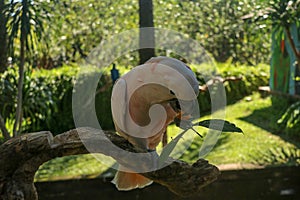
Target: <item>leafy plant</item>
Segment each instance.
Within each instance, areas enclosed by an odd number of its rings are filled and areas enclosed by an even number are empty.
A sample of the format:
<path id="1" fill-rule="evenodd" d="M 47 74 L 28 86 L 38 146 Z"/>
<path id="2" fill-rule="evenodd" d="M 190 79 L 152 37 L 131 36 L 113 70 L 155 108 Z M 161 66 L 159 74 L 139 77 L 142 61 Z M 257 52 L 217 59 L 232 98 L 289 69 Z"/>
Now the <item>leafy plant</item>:
<path id="1" fill-rule="evenodd" d="M 32 50 L 34 50 L 38 42 L 41 37 L 43 29 L 43 19 L 48 13 L 46 9 L 45 10 L 47 4 L 43 1 L 34 1 L 30 0 L 14 1 L 13 0 L 6 4 L 7 10 L 6 9 L 7 25 L 8 29 L 6 33 L 9 35 L 8 47 L 10 50 L 10 55 L 14 58 L 16 51 L 15 44 L 19 44 L 19 65 L 18 88 L 16 98 L 17 99 L 14 124 L 12 132 L 14 137 L 22 132 L 23 109 L 23 92 L 24 74 L 25 68 L 26 58 Z M 1 126 L 2 132 L 7 132 L 6 128 L 3 126 Z M 3 14 L 2 9 L 0 14 Z"/>
<path id="2" fill-rule="evenodd" d="M 50 70 L 42 70 L 28 69 L 25 71 L 23 91 L 24 99 L 23 98 L 24 110 L 23 117 L 25 121 L 22 128 L 24 132 L 31 132 L 43 130 L 49 130 L 55 134 L 61 133 L 75 127 L 74 126 L 72 111 L 72 95 L 73 85 L 79 68 L 75 65 L 69 66 L 66 65 L 59 68 Z M 257 67 L 227 65 L 223 64 L 218 66 L 219 75 L 223 77 L 232 76 L 241 76 L 244 78 L 237 82 L 230 82 L 225 84 L 225 88 L 227 92 L 227 99 L 228 103 L 232 103 L 246 95 L 250 95 L 254 91 L 256 91 L 259 85 L 264 85 L 268 83 L 268 66 L 264 65 L 260 65 Z M 0 112 L 6 122 L 12 117 L 12 113 L 15 113 L 15 107 L 16 101 L 18 76 L 17 69 L 13 67 L 8 69 L 5 73 L 0 75 Z M 97 116 L 102 128 L 106 130 L 114 129 L 111 115 L 110 104 L 110 99 L 112 84 L 109 75 L 106 71 L 100 81 L 98 87 L 98 91 L 95 99 Z M 200 110 L 204 112 L 210 111 L 210 97 L 208 92 L 200 93 L 198 98 Z M 86 79 L 94 75 L 95 71 L 91 71 L 85 73 Z M 118 68 L 126 71 L 124 66 L 118 66 Z M 13 130 L 10 127 L 9 131 Z"/>
<path id="3" fill-rule="evenodd" d="M 49 86 L 43 77 L 33 77 L 31 70 L 26 70 L 24 74 L 24 82 L 22 90 L 23 102 L 23 109 L 21 117 L 25 119 L 25 126 L 22 122 L 23 129 L 28 130 L 30 126 L 32 130 L 40 130 L 39 125 L 41 120 L 45 120 L 45 118 L 51 109 L 48 108 L 54 104 L 52 93 Z M 16 108 L 15 106 L 16 102 L 16 98 L 18 91 L 17 84 L 18 86 L 18 74 L 16 68 L 11 68 L 7 70 L 1 78 L 3 79 L 0 84 L 0 93 L 2 98 L 0 102 L 2 109 L 0 110 L 2 115 L 7 119 L 11 119 L 12 113 L 16 113 Z M 8 131 L 12 133 L 12 128 Z"/>
<path id="4" fill-rule="evenodd" d="M 127 30 L 138 27 L 138 2 L 136 1 L 125 0 L 119 1 L 97 1 L 93 0 L 79 1 L 74 1 L 62 0 L 57 2 L 51 12 L 51 23 L 44 24 L 46 35 L 50 40 L 46 47 L 44 44 L 41 52 L 44 55 L 37 55 L 37 60 L 41 59 L 45 54 L 47 59 L 53 60 L 55 62 L 53 67 L 62 64 L 68 64 L 72 62 L 76 62 L 86 58 L 86 57 L 95 47 L 99 45 L 101 41 L 106 39 L 112 35 Z M 128 65 L 132 62 L 132 58 L 127 56 L 123 61 Z M 42 62 L 37 62 L 38 67 L 43 67 Z"/>
<path id="5" fill-rule="evenodd" d="M 277 37 L 279 41 L 280 40 L 285 37 L 284 34 L 286 34 L 286 36 L 293 52 L 298 62 L 294 64 L 297 65 L 300 71 L 300 53 L 299 49 L 297 49 L 295 41 L 291 34 L 290 29 L 292 25 L 296 25 L 299 29 L 300 25 L 300 1 L 298 0 L 271 0 L 273 1 L 268 1 L 268 2 L 263 9 L 259 9 L 257 14 L 256 15 L 256 19 L 264 21 L 269 20 L 266 22 L 271 24 L 275 33 L 277 33 Z"/>
<path id="6" fill-rule="evenodd" d="M 261 62 L 268 63 L 270 51 L 270 35 L 271 25 L 261 25 L 250 19 L 242 18 L 258 6 L 258 0 L 254 1 L 246 0 L 239 1 L 237 0 L 227 1 L 223 0 L 217 1 L 202 0 L 190 1 L 168 0 L 164 1 L 158 0 L 153 0 L 153 8 L 154 26 L 160 28 L 165 28 L 175 30 L 187 35 L 191 38 L 200 42 L 206 50 L 212 54 L 219 62 L 225 61 L 229 58 L 233 58 L 233 62 L 239 62 L 254 65 Z M 119 1 L 96 1 L 92 0 L 80 1 L 71 1 L 63 0 L 57 2 L 50 11 L 49 16 L 51 23 L 44 23 L 43 26 L 45 30 L 43 34 L 48 38 L 47 43 L 41 41 L 38 45 L 39 51 L 36 51 L 32 58 L 35 67 L 47 67 L 51 68 L 84 59 L 88 56 L 89 52 L 104 40 L 113 35 L 130 29 L 139 27 L 138 1 L 121 0 Z M 131 52 L 118 59 L 115 63 L 126 66 L 138 64 L 138 56 L 137 52 Z M 167 53 L 163 50 L 156 50 L 157 55 L 163 55 Z"/>
<path id="7" fill-rule="evenodd" d="M 268 164 L 269 165 L 289 165 L 296 166 L 300 165 L 300 151 L 299 149 L 295 149 L 278 147 L 273 147 L 275 148 L 270 148 L 268 151 L 264 152 L 260 152 L 255 160 L 254 164 L 265 165 L 267 162 Z"/>
<path id="8" fill-rule="evenodd" d="M 253 1 L 245 0 L 239 1 L 235 0 L 227 1 L 223 0 L 217 1 L 202 0 L 190 1 L 169 0 L 165 1 L 154 1 L 154 24 L 158 27 L 169 28 L 186 34 L 190 37 L 199 41 L 206 50 L 211 53 L 218 62 L 223 62 L 232 57 L 234 62 L 239 62 L 251 65 L 255 65 L 261 62 L 268 62 L 270 45 L 270 32 L 271 26 L 261 26 L 250 18 L 245 18 L 252 10 L 258 6 L 258 1 Z"/>
<path id="9" fill-rule="evenodd" d="M 286 111 L 278 121 L 278 124 L 282 126 L 280 127 L 284 127 L 284 128 L 288 133 L 291 132 L 299 133 L 300 129 L 300 101 L 296 101 L 298 102 L 293 103 Z"/>

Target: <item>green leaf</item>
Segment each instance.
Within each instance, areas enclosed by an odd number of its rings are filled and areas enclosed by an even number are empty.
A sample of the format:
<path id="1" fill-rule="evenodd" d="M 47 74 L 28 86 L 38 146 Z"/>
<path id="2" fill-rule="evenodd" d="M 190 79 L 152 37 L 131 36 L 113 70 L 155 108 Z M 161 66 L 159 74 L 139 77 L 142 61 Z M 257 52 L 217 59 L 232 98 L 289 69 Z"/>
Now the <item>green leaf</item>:
<path id="1" fill-rule="evenodd" d="M 202 126 L 210 129 L 217 130 L 224 132 L 238 132 L 243 133 L 243 131 L 238 127 L 236 125 L 225 120 L 217 119 L 212 119 L 210 120 L 206 120 L 198 122 L 192 125 L 195 126 Z"/>

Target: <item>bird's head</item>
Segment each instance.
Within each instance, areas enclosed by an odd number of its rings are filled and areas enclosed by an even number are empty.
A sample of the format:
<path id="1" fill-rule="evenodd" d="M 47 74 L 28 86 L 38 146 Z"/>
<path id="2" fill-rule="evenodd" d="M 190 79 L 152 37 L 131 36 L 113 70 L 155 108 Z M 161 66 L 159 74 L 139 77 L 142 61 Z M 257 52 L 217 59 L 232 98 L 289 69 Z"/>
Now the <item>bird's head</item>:
<path id="1" fill-rule="evenodd" d="M 168 102 L 171 107 L 173 111 L 177 113 L 176 117 L 174 119 L 175 124 L 179 127 L 185 129 L 190 127 L 192 123 L 192 120 L 198 117 L 199 111 L 197 97 L 199 93 L 199 84 L 193 71 L 184 63 L 176 59 L 161 56 L 159 57 L 155 57 L 150 59 L 145 63 L 155 63 L 163 65 L 170 67 L 178 72 L 187 80 L 186 84 L 189 84 L 185 87 L 181 85 L 185 84 L 183 82 L 174 80 L 172 87 L 173 89 L 169 88 L 168 93 L 168 98 L 163 100 L 164 102 Z M 187 89 L 191 93 L 187 94 Z"/>

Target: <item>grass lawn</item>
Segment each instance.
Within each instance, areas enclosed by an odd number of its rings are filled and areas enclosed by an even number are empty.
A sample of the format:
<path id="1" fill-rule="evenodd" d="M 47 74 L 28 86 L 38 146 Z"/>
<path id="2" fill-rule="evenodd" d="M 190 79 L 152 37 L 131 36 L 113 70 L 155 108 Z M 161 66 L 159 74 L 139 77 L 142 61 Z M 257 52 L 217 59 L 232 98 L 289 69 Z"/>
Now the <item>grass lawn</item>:
<path id="1" fill-rule="evenodd" d="M 238 133 L 222 133 L 213 149 L 205 158 L 211 163 L 219 166 L 225 164 L 251 164 L 263 166 L 292 165 L 300 165 L 300 135 L 297 137 L 290 136 L 280 131 L 277 121 L 286 109 L 287 103 L 285 99 L 277 98 L 272 102 L 271 97 L 261 98 L 259 94 L 254 94 L 226 107 L 226 120 L 235 124 L 243 130 L 244 134 Z M 91 155 L 79 155 L 54 159 L 41 166 L 36 175 L 35 180 L 38 181 L 76 178 L 95 177 L 99 176 L 106 171 L 106 175 L 111 175 L 111 170 Z M 195 162 L 199 157 L 199 150 L 203 141 L 199 136 L 190 131 L 181 139 L 176 149 L 180 158 L 188 162 Z M 168 130 L 169 140 L 175 137 L 174 133 L 178 129 L 174 126 L 170 126 Z M 203 128 L 196 129 L 204 136 L 206 133 L 207 129 Z M 209 115 L 200 118 L 203 119 L 210 119 Z M 185 144 L 189 141 L 193 141 L 189 145 Z M 183 149 L 187 149 L 184 153 Z M 174 156 L 178 155 L 175 152 Z"/>
<path id="2" fill-rule="evenodd" d="M 232 105 L 227 106 L 226 111 L 226 120 L 227 120 L 235 124 L 243 130 L 244 134 L 236 133 L 222 133 L 219 140 L 214 149 L 210 152 L 206 158 L 208 160 L 212 163 L 218 165 L 235 163 L 248 164 L 253 164 L 266 166 L 283 165 L 295 165 L 300 163 L 300 141 L 295 138 L 289 137 L 284 133 L 280 131 L 277 121 L 284 112 L 286 108 L 284 99 L 276 99 L 275 101 L 282 101 L 280 105 L 276 102 L 272 105 L 271 97 L 264 98 L 260 98 L 259 94 L 254 94 L 254 95 L 247 97 Z M 190 147 L 187 152 L 182 157 L 183 160 L 190 162 L 195 161 L 198 157 L 199 149 L 202 143 L 201 139 L 199 137 Z"/>

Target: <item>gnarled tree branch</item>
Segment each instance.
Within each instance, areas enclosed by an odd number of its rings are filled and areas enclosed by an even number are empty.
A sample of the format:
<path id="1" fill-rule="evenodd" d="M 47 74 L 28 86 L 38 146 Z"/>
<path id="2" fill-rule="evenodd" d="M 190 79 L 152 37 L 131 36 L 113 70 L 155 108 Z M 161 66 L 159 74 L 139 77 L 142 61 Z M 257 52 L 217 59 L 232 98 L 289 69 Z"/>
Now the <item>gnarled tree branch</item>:
<path id="1" fill-rule="evenodd" d="M 39 198 L 33 183 L 35 174 L 41 164 L 54 158 L 63 156 L 93 153 L 101 153 L 112 157 L 118 161 L 122 165 L 129 165 L 131 157 L 120 150 L 120 148 L 132 152 L 141 153 L 142 151 L 136 148 L 123 138 L 111 131 L 103 131 L 91 128 L 78 128 L 58 135 L 54 137 L 48 131 L 26 134 L 9 140 L 0 146 L 0 199 L 6 200 L 15 199 L 33 200 Z M 190 165 L 182 161 L 169 159 L 169 163 L 166 167 L 153 171 L 141 174 L 165 186 L 178 195 L 185 196 L 189 196 L 198 192 L 201 188 L 214 181 L 219 174 L 218 168 L 201 159 L 192 165 Z M 146 153 L 143 162 L 149 161 L 154 158 Z M 90 146 L 87 151 L 86 146 Z M 110 146 L 115 146 L 112 148 L 107 148 Z"/>

